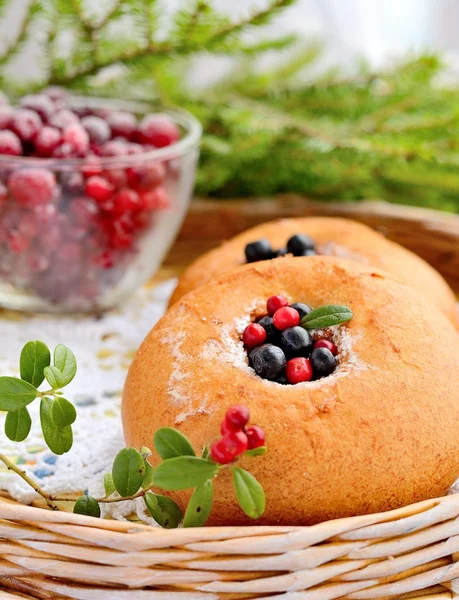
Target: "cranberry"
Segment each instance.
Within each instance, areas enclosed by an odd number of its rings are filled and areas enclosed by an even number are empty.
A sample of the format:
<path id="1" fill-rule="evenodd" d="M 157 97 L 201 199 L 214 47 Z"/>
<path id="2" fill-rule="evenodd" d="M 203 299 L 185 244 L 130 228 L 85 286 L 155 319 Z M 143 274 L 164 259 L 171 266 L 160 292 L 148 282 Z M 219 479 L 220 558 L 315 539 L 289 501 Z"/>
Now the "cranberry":
<path id="1" fill-rule="evenodd" d="M 127 146 L 126 142 L 119 140 L 112 140 L 104 144 L 101 148 L 102 156 L 110 157 L 119 156 L 127 156 Z"/>
<path id="2" fill-rule="evenodd" d="M 85 185 L 84 179 L 81 173 L 72 171 L 62 173 L 60 181 L 61 187 L 65 193 L 74 196 L 79 195 L 84 193 L 84 189 Z"/>
<path id="3" fill-rule="evenodd" d="M 276 311 L 283 307 L 289 306 L 287 299 L 282 296 L 271 296 L 267 302 L 267 309 L 269 316 L 273 316 Z"/>
<path id="4" fill-rule="evenodd" d="M 30 245 L 30 240 L 27 236 L 22 233 L 18 231 L 11 231 L 8 236 L 8 242 L 9 250 L 14 253 L 21 253 L 29 249 Z"/>
<path id="5" fill-rule="evenodd" d="M 8 199 L 8 192 L 6 186 L 1 183 L 0 184 L 0 212 L 4 209 L 7 203 Z"/>
<path id="6" fill-rule="evenodd" d="M 134 211 L 138 210 L 140 206 L 140 202 L 138 194 L 134 190 L 127 188 L 121 190 L 115 195 L 114 199 L 114 203 L 113 214 L 120 215 L 130 211 Z"/>
<path id="7" fill-rule="evenodd" d="M 213 443 L 210 450 L 210 455 L 215 462 L 221 464 L 229 464 L 235 459 L 236 455 L 232 453 L 231 449 L 228 449 L 226 444 L 222 438 Z"/>
<path id="8" fill-rule="evenodd" d="M 57 207 L 53 204 L 46 204 L 37 206 L 33 210 L 33 214 L 38 223 L 42 225 L 48 225 L 56 221 L 57 213 Z"/>
<path id="9" fill-rule="evenodd" d="M 247 428 L 246 433 L 248 440 L 248 448 L 249 450 L 257 448 L 264 446 L 266 437 L 264 430 L 258 426 L 251 426 Z"/>
<path id="10" fill-rule="evenodd" d="M 263 344 L 266 339 L 266 330 L 260 325 L 256 323 L 250 323 L 245 329 L 243 333 L 243 342 L 247 348 L 253 348 L 262 344 Z"/>
<path id="11" fill-rule="evenodd" d="M 326 339 L 318 339 L 314 344 L 314 349 L 319 348 L 324 348 L 328 349 L 335 357 L 338 353 L 338 349 L 336 345 L 335 345 L 333 341 Z"/>
<path id="12" fill-rule="evenodd" d="M 67 99 L 68 97 L 68 93 L 65 89 L 58 86 L 49 86 L 49 87 L 45 89 L 43 93 L 47 95 L 51 100 L 55 102 L 58 101 L 63 101 Z"/>
<path id="13" fill-rule="evenodd" d="M 48 170 L 37 168 L 30 168 L 15 171 L 11 176 L 9 180 L 9 190 L 12 196 L 20 205 L 32 207 L 49 203 L 53 198 L 56 188 L 56 181 L 54 175 Z"/>
<path id="14" fill-rule="evenodd" d="M 132 138 L 136 131 L 137 121 L 134 115 L 130 113 L 121 111 L 119 112 L 114 112 L 109 115 L 107 119 L 108 126 L 110 127 L 113 137 L 123 137 L 128 139 Z"/>
<path id="15" fill-rule="evenodd" d="M 75 153 L 79 156 L 84 156 L 88 152 L 89 148 L 89 136 L 85 129 L 78 123 L 76 123 L 66 127 L 63 131 L 63 141 L 73 147 Z"/>
<path id="16" fill-rule="evenodd" d="M 71 125 L 80 122 L 76 114 L 70 110 L 66 109 L 62 109 L 50 117 L 49 124 L 56 128 L 63 129 Z"/>
<path id="17" fill-rule="evenodd" d="M 114 266 L 114 262 L 113 253 L 109 251 L 105 251 L 96 258 L 96 264 L 103 269 L 109 269 L 113 267 Z"/>
<path id="18" fill-rule="evenodd" d="M 86 116 L 81 119 L 81 124 L 85 129 L 89 136 L 91 143 L 101 145 L 99 144 L 103 144 L 109 140 L 111 136 L 110 128 L 106 121 L 96 116 Z"/>
<path id="19" fill-rule="evenodd" d="M 35 95 L 27 95 L 22 98 L 20 103 L 22 107 L 35 111 L 41 118 L 45 122 L 47 122 L 55 109 L 54 104 L 51 99 L 47 96 L 43 94 L 39 94 Z"/>
<path id="20" fill-rule="evenodd" d="M 4 130 L 0 132 L 0 154 L 2 154 L 14 156 L 18 156 L 22 154 L 22 147 L 21 142 L 17 136 L 12 131 Z"/>
<path id="21" fill-rule="evenodd" d="M 68 143 L 62 143 L 53 150 L 52 155 L 53 158 L 65 159 L 72 158 L 76 158 L 77 154 L 74 147 Z"/>
<path id="22" fill-rule="evenodd" d="M 31 110 L 23 108 L 25 109 L 18 109 L 12 116 L 10 127 L 23 142 L 32 141 L 41 128 L 42 122 L 38 114 Z"/>
<path id="23" fill-rule="evenodd" d="M 0 129 L 2 130 L 7 128 L 10 126 L 12 119 L 14 113 L 12 108 L 8 106 L 2 106 L 4 105 L 0 106 Z"/>
<path id="24" fill-rule="evenodd" d="M 91 199 L 83 197 L 79 197 L 72 200 L 69 204 L 69 211 L 75 222 L 78 225 L 88 226 L 90 224 L 95 221 L 95 218 L 98 212 L 97 206 Z"/>
<path id="25" fill-rule="evenodd" d="M 148 191 L 162 183 L 165 177 L 166 169 L 162 163 L 155 163 L 145 167 L 132 167 L 127 169 L 127 174 L 129 185 L 139 191 Z"/>
<path id="26" fill-rule="evenodd" d="M 53 152 L 61 142 L 61 132 L 56 128 L 48 126 L 44 126 L 38 133 L 35 140 L 35 146 L 38 156 L 45 157 L 50 157 Z"/>
<path id="27" fill-rule="evenodd" d="M 103 175 L 114 187 L 119 189 L 127 186 L 128 178 L 125 170 L 121 169 L 111 169 L 113 170 L 108 170 L 103 173 Z"/>
<path id="28" fill-rule="evenodd" d="M 59 252 L 59 256 L 62 261 L 66 261 L 70 262 L 79 261 L 81 257 L 82 249 L 81 245 L 75 242 L 68 242 L 61 245 Z"/>
<path id="29" fill-rule="evenodd" d="M 289 328 L 294 327 L 298 325 L 300 321 L 300 317 L 298 312 L 294 309 L 288 306 L 284 306 L 276 311 L 273 317 L 273 321 L 276 328 L 282 331 Z"/>
<path id="30" fill-rule="evenodd" d="M 133 241 L 132 231 L 130 225 L 129 221 L 121 219 L 113 220 L 111 231 L 109 237 L 110 244 L 112 248 L 119 249 L 127 249 L 132 245 Z"/>
<path id="31" fill-rule="evenodd" d="M 140 139 L 143 143 L 152 145 L 159 148 L 167 146 L 177 141 L 180 137 L 180 132 L 176 124 L 169 119 L 165 117 L 157 115 L 146 115 L 140 123 L 139 129 Z"/>
<path id="32" fill-rule="evenodd" d="M 249 421 L 250 417 L 250 412 L 247 406 L 241 405 L 236 405 L 229 408 L 226 413 L 225 420 L 229 430 L 234 431 L 240 431 L 246 426 Z"/>
<path id="33" fill-rule="evenodd" d="M 26 236 L 31 239 L 37 236 L 39 232 L 39 224 L 35 215 L 33 212 L 26 212 L 19 223 L 18 227 L 18 231 Z"/>
<path id="34" fill-rule="evenodd" d="M 114 188 L 112 184 L 104 178 L 96 175 L 91 177 L 86 181 L 86 185 L 85 190 L 87 195 L 99 202 L 102 202 L 109 199 L 112 195 L 114 191 Z"/>
<path id="35" fill-rule="evenodd" d="M 150 226 L 152 217 L 151 213 L 147 211 L 140 210 L 133 214 L 132 218 L 135 228 L 141 230 L 145 229 Z"/>
<path id="36" fill-rule="evenodd" d="M 140 194 L 141 198 L 141 204 L 144 209 L 149 210 L 163 210 L 169 208 L 171 204 L 171 201 L 169 196 L 165 189 L 161 187 L 159 187 L 149 192 L 145 192 Z"/>
<path id="37" fill-rule="evenodd" d="M 294 384 L 312 380 L 313 372 L 310 360 L 303 357 L 297 357 L 299 358 L 294 358 L 287 362 L 286 369 L 286 376 L 289 383 Z"/>
<path id="38" fill-rule="evenodd" d="M 103 170 L 100 164 L 100 160 L 95 156 L 88 156 L 85 161 L 85 163 L 81 170 L 83 174 L 87 177 L 89 177 L 101 174 Z"/>
<path id="39" fill-rule="evenodd" d="M 60 248 L 62 240 L 62 234 L 61 230 L 59 226 L 52 226 L 47 228 L 46 235 L 40 236 L 40 243 L 42 248 L 49 251 L 53 252 Z"/>
<path id="40" fill-rule="evenodd" d="M 227 464 L 231 462 L 239 455 L 243 453 L 247 449 L 248 443 L 247 435 L 241 431 L 237 432 L 229 431 L 219 440 L 212 445 L 210 453 L 214 461 L 221 464 Z"/>
<path id="41" fill-rule="evenodd" d="M 130 155 L 136 155 L 144 152 L 145 148 L 140 144 L 136 143 L 131 143 L 127 145 L 127 154 Z"/>

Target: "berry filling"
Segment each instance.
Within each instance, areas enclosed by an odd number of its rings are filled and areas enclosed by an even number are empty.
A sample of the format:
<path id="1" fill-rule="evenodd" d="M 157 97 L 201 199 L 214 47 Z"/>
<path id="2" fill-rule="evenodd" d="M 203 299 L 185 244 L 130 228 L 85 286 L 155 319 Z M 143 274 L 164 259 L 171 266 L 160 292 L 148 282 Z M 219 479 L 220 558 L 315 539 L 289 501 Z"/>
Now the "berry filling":
<path id="1" fill-rule="evenodd" d="M 147 160 L 132 162 L 131 156 L 167 146 L 180 139 L 182 133 L 173 121 L 162 115 L 138 115 L 113 109 L 75 108 L 64 91 L 52 88 L 40 94 L 25 96 L 16 108 L 5 105 L 0 106 L 0 279 L 18 289 L 70 310 L 92 310 L 125 276 L 140 250 L 143 237 L 153 230 L 161 214 L 170 209 L 172 204 L 171 191 L 177 190 L 177 175 L 166 161 L 162 162 Z M 105 165 L 100 157 L 118 157 L 117 166 Z M 80 159 L 79 164 L 69 165 L 57 160 Z M 252 343 L 259 346 L 260 338 L 255 337 Z M 56 159 L 54 165 L 42 159 Z M 27 157 L 31 160 L 22 160 L 15 157 Z"/>
<path id="2" fill-rule="evenodd" d="M 348 317 L 335 321 L 332 315 L 337 313 L 337 309 L 350 310 L 344 307 L 327 306 L 315 311 L 308 305 L 303 303 L 290 304 L 283 296 L 271 296 L 267 302 L 267 315 L 261 317 L 254 323 L 248 324 L 242 335 L 242 340 L 247 351 L 250 365 L 259 377 L 285 385 L 311 381 L 331 375 L 337 367 L 339 350 L 332 338 L 330 329 L 314 329 L 314 313 L 321 313 L 315 317 L 324 320 L 324 310 L 327 314 L 326 318 L 331 318 L 330 325 L 349 320 L 352 315 L 351 310 Z"/>
<path id="3" fill-rule="evenodd" d="M 245 257 L 247 263 L 251 263 L 276 258 L 287 254 L 291 254 L 296 257 L 303 256 L 313 256 L 318 254 L 314 241 L 308 236 L 304 234 L 296 234 L 290 238 L 287 242 L 286 248 L 282 248 L 277 250 L 273 249 L 271 244 L 268 240 L 264 239 L 249 243 L 245 248 Z"/>

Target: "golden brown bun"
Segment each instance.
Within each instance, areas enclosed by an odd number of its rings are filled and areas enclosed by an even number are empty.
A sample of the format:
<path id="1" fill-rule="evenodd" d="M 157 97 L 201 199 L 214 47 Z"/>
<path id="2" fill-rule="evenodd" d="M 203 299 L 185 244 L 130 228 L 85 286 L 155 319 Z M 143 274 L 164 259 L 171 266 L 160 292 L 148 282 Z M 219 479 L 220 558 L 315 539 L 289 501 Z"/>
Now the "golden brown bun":
<path id="1" fill-rule="evenodd" d="M 439 273 L 421 258 L 399 245 L 388 240 L 371 228 L 352 220 L 326 217 L 309 217 L 296 219 L 285 219 L 269 222 L 248 230 L 197 259 L 181 276 L 169 304 L 170 306 L 185 294 L 208 281 L 245 263 L 244 249 L 247 243 L 265 238 L 271 242 L 274 248 L 285 248 L 288 238 L 298 233 L 308 234 L 314 239 L 320 252 L 360 261 L 371 266 L 385 270 L 427 296 L 443 311 L 456 327 L 459 327 L 454 294 Z"/>
<path id="2" fill-rule="evenodd" d="M 328 519 L 385 510 L 443 494 L 459 474 L 459 336 L 443 314 L 426 298 L 385 273 L 348 260 L 326 257 L 286 258 L 247 265 L 193 291 L 175 304 L 147 336 L 131 367 L 125 384 L 122 413 L 126 443 L 135 447 L 150 446 L 153 433 L 161 426 L 178 427 L 198 450 L 217 437 L 227 407 L 244 402 L 252 412 L 251 422 L 266 429 L 269 452 L 260 458 L 246 458 L 241 462 L 260 480 L 267 494 L 266 516 L 256 523 L 275 524 L 309 524 Z M 355 313 L 350 323 L 340 327 L 340 369 L 326 379 L 287 387 L 260 378 L 248 367 L 240 333 L 248 321 L 265 313 L 266 298 L 274 294 L 283 294 L 291 301 L 302 301 L 316 308 L 326 304 L 347 304 Z M 229 525 L 250 523 L 237 506 L 229 472 L 219 475 L 210 524 Z M 173 494 L 183 509 L 190 494 L 186 491 Z"/>

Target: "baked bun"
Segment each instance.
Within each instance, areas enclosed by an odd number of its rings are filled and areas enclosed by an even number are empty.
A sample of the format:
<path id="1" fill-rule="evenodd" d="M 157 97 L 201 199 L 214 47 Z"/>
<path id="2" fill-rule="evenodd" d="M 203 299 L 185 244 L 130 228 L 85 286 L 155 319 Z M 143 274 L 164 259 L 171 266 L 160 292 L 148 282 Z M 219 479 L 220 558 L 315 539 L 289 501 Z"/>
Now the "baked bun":
<path id="1" fill-rule="evenodd" d="M 265 428 L 269 453 L 259 459 L 244 458 L 241 463 L 256 476 L 266 491 L 267 505 L 264 517 L 256 523 L 295 525 L 306 525 L 333 518 L 382 511 L 444 494 L 459 474 L 459 336 L 443 314 L 430 301 L 386 273 L 349 260 L 328 257 L 286 258 L 243 266 L 191 292 L 172 307 L 147 336 L 128 373 L 123 396 L 122 415 L 126 444 L 136 447 L 149 446 L 155 431 L 163 426 L 177 427 L 199 449 L 219 436 L 219 428 L 228 407 L 242 403 L 251 408 L 251 422 Z M 247 324 L 266 314 L 266 299 L 280 293 L 291 302 L 304 302 L 315 308 L 328 304 L 341 304 L 350 307 L 355 315 L 348 323 L 333 327 L 333 338 L 339 348 L 338 367 L 333 374 L 316 381 L 286 385 L 259 378 L 249 366 L 241 335 Z M 252 523 L 236 505 L 230 474 L 226 469 L 217 479 L 214 505 L 209 524 L 232 525 Z M 190 490 L 171 494 L 185 508 Z"/>
<path id="2" fill-rule="evenodd" d="M 246 244 L 266 238 L 275 249 L 285 248 L 288 239 L 295 234 L 308 234 L 315 242 L 319 254 L 333 255 L 358 261 L 377 268 L 383 269 L 403 281 L 428 297 L 444 312 L 457 328 L 459 327 L 455 296 L 441 275 L 425 261 L 410 251 L 395 243 L 390 241 L 372 229 L 360 223 L 348 219 L 324 217 L 307 217 L 309 218 L 285 219 L 269 222 L 245 231 L 219 247 L 203 255 L 188 267 L 180 278 L 169 305 L 175 303 L 179 298 L 193 289 L 246 262 L 244 252 Z"/>

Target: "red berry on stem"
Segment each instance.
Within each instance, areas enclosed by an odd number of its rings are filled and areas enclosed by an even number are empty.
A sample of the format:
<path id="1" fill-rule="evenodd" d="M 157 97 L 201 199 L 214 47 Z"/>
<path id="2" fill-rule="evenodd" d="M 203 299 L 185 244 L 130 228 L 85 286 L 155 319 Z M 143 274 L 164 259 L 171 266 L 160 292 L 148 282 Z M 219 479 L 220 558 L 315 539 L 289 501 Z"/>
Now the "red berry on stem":
<path id="1" fill-rule="evenodd" d="M 2 154 L 14 156 L 18 156 L 22 154 L 22 147 L 21 142 L 17 136 L 13 132 L 6 130 L 0 132 L 0 154 Z"/>
<path id="2" fill-rule="evenodd" d="M 278 329 L 282 331 L 289 328 L 294 327 L 298 325 L 300 321 L 300 316 L 298 312 L 294 309 L 286 306 L 276 311 L 273 317 L 274 326 Z"/>
<path id="3" fill-rule="evenodd" d="M 32 141 L 41 128 L 42 126 L 42 121 L 37 113 L 28 109 L 19 109 L 13 113 L 10 126 L 14 133 L 23 141 Z"/>
<path id="4" fill-rule="evenodd" d="M 140 140 L 145 144 L 151 144 L 156 147 L 165 147 L 179 140 L 180 136 L 180 132 L 176 124 L 166 117 L 158 115 L 148 115 L 140 122 L 139 131 Z"/>
<path id="5" fill-rule="evenodd" d="M 229 429 L 233 431 L 240 431 L 246 426 L 249 421 L 250 417 L 250 412 L 247 406 L 241 405 L 236 405 L 229 408 L 226 413 L 225 421 Z"/>
<path id="6" fill-rule="evenodd" d="M 260 325 L 256 323 L 250 323 L 245 329 L 243 333 L 243 339 L 244 345 L 248 348 L 253 348 L 262 344 L 263 344 L 266 339 L 267 334 L 265 329 Z"/>
<path id="7" fill-rule="evenodd" d="M 46 204 L 52 200 L 56 189 L 56 181 L 54 175 L 49 170 L 35 168 L 14 171 L 9 180 L 9 192 L 19 205 L 31 207 Z"/>
<path id="8" fill-rule="evenodd" d="M 289 383 L 294 384 L 312 380 L 313 372 L 310 360 L 302 357 L 297 357 L 299 358 L 294 358 L 287 362 L 286 369 L 286 376 Z"/>
<path id="9" fill-rule="evenodd" d="M 242 431 L 231 431 L 226 433 L 223 437 L 223 442 L 230 453 L 231 452 L 235 457 L 239 455 L 246 451 L 248 446 L 248 439 L 246 433 Z"/>
<path id="10" fill-rule="evenodd" d="M 35 147 L 38 155 L 42 157 L 50 157 L 53 152 L 61 142 L 61 134 L 60 130 L 54 127 L 44 126 L 38 133 L 35 139 Z"/>
<path id="11" fill-rule="evenodd" d="M 336 345 L 335 345 L 333 341 L 326 339 L 318 339 L 314 344 L 314 349 L 319 348 L 324 348 L 328 349 L 335 357 L 338 353 L 338 349 Z"/>
<path id="12" fill-rule="evenodd" d="M 267 309 L 269 316 L 273 316 L 275 312 L 281 308 L 289 305 L 288 300 L 282 296 L 271 296 L 267 302 Z"/>
<path id="13" fill-rule="evenodd" d="M 261 427 L 257 426 L 251 426 L 247 428 L 246 433 L 248 440 L 248 448 L 249 450 L 253 449 L 258 448 L 264 445 L 265 443 L 266 436 L 264 431 Z"/>
<path id="14" fill-rule="evenodd" d="M 215 462 L 221 464 L 227 464 L 233 461 L 235 456 L 227 447 L 222 437 L 222 439 L 215 441 L 212 445 L 210 451 L 210 455 Z"/>
<path id="15" fill-rule="evenodd" d="M 86 182 L 85 191 L 88 196 L 94 199 L 98 202 L 103 202 L 107 200 L 112 196 L 114 192 L 114 188 L 112 184 L 104 178 L 96 175 L 89 178 Z"/>

